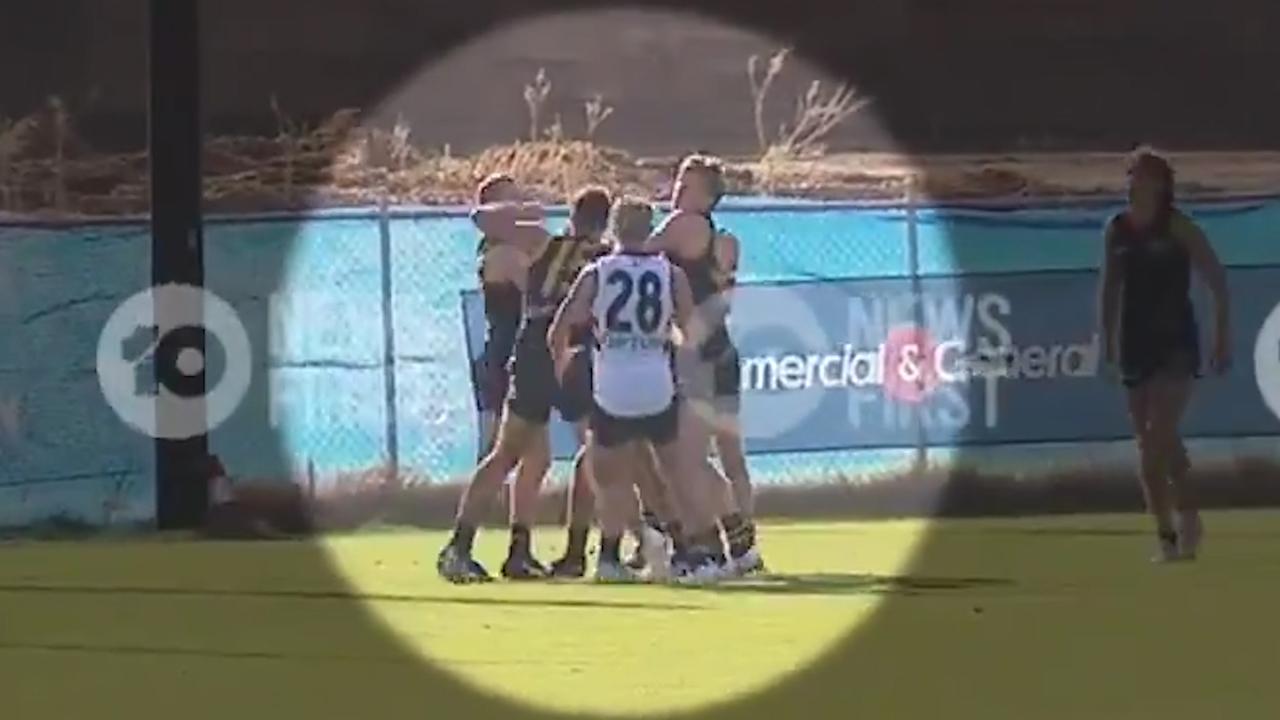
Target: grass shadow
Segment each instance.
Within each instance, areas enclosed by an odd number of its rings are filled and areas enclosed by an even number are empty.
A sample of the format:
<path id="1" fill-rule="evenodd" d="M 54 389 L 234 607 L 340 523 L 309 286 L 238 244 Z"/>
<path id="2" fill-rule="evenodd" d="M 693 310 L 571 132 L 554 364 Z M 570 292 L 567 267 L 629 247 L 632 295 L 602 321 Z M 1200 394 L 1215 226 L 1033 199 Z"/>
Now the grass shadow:
<path id="1" fill-rule="evenodd" d="M 606 602 L 588 600 L 536 599 L 405 594 L 364 593 L 351 590 L 323 591 L 164 587 L 64 585 L 11 583 L 0 585 L 0 594 L 93 595 L 128 596 L 163 596 L 174 597 L 276 599 L 314 601 L 334 601 L 356 603 L 374 602 L 383 603 L 432 604 L 508 607 L 588 608 L 612 608 L 633 610 L 696 611 L 706 609 L 696 605 L 667 603 Z"/>
<path id="2" fill-rule="evenodd" d="M 128 645 L 112 644 L 96 645 L 81 643 L 29 643 L 0 641 L 0 651 L 81 654 L 119 656 L 151 656 L 180 658 L 184 657 L 206 659 L 231 660 L 325 661 L 330 662 L 411 664 L 421 661 L 408 656 L 383 656 L 347 655 L 245 650 L 241 651 L 175 647 L 156 645 Z"/>
<path id="3" fill-rule="evenodd" d="M 797 595 L 879 595 L 916 596 L 934 593 L 947 593 L 974 589 L 1007 587 L 1015 584 L 1012 580 L 1000 578 L 964 577 L 937 577 L 902 575 L 885 575 L 846 573 L 814 573 L 810 574 L 769 574 L 751 578 L 705 586 L 688 586 L 690 590 L 729 594 Z"/>

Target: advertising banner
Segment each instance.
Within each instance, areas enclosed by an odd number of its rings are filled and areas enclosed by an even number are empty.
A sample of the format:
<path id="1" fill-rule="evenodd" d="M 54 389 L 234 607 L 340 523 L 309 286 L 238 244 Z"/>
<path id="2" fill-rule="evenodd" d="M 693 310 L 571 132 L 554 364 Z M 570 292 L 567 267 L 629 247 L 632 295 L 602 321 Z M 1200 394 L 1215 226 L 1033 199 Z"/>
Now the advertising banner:
<path id="1" fill-rule="evenodd" d="M 731 328 L 741 354 L 744 432 L 749 453 L 774 453 L 831 450 L 1112 440 L 1130 436 L 1122 386 L 1104 360 L 1096 326 L 1097 274 L 1080 270 L 908 279 L 862 279 L 743 285 L 735 292 Z M 1234 365 L 1223 378 L 1207 371 L 1213 310 L 1198 287 L 1196 301 L 1202 336 L 1204 378 L 1199 382 L 1184 426 L 1188 436 L 1258 436 L 1280 432 L 1280 311 L 1280 268 L 1230 269 Z M 470 355 L 478 359 L 484 337 L 482 308 L 477 294 L 463 294 Z M 557 458 L 572 454 L 573 434 L 556 420 L 552 442 Z"/>

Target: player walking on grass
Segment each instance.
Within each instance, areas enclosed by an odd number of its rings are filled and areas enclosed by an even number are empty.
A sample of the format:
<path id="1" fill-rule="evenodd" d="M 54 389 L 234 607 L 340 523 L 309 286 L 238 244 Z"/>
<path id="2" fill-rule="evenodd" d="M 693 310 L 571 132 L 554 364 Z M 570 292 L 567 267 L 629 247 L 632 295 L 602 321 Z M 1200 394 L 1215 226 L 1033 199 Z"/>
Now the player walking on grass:
<path id="1" fill-rule="evenodd" d="M 570 329 L 589 322 L 597 335 L 593 366 L 594 409 L 591 414 L 590 451 L 599 500 L 598 509 L 602 537 L 596 577 L 607 582 L 634 579 L 637 574 L 620 559 L 621 539 L 628 530 L 643 533 L 635 491 L 636 454 L 643 443 L 652 443 L 669 488 L 688 482 L 694 457 L 678 438 L 691 414 L 677 393 L 670 352 L 676 326 L 687 337 L 694 310 L 691 288 L 683 272 L 660 254 L 647 251 L 644 245 L 653 228 L 653 208 L 642 200 L 626 199 L 615 202 L 610 218 L 610 232 L 616 248 L 583 271 L 554 320 L 548 342 L 560 368 L 570 362 Z M 712 560 L 720 539 L 713 515 L 690 516 L 690 561 L 680 580 L 714 579 L 718 571 Z"/>
<path id="2" fill-rule="evenodd" d="M 1190 462 L 1178 428 L 1191 392 L 1192 381 L 1200 374 L 1199 332 L 1189 290 L 1192 271 L 1199 273 L 1213 296 L 1214 318 L 1210 364 L 1215 373 L 1225 372 L 1230 363 L 1229 298 L 1224 269 L 1201 229 L 1174 205 L 1174 172 L 1166 159 L 1145 147 L 1133 153 L 1129 166 L 1129 207 L 1112 218 L 1106 226 L 1099 306 L 1101 331 L 1108 363 L 1118 364 L 1140 456 L 1140 479 L 1147 507 L 1155 522 L 1159 543 L 1158 562 L 1196 558 L 1203 532 L 1197 499 L 1188 477 Z"/>
<path id="3" fill-rule="evenodd" d="M 486 570 L 472 558 L 472 545 L 479 519 L 511 471 L 530 456 L 550 457 L 548 425 L 553 406 L 566 421 L 576 424 L 585 449 L 585 418 L 590 406 L 590 372 L 587 355 L 580 352 L 559 379 L 546 340 L 552 316 L 583 267 L 606 250 L 602 240 L 610 205 L 609 194 L 600 188 L 586 188 L 573 199 L 569 232 L 553 238 L 545 229 L 532 205 L 513 203 L 480 206 L 473 217 L 482 230 L 517 248 L 528 248 L 533 258 L 523 299 L 523 315 L 511 365 L 512 380 L 493 450 L 482 460 L 461 501 L 453 536 L 440 555 L 437 568 L 442 576 L 456 583 L 489 579 Z M 510 579 L 544 578 L 549 572 L 534 558 L 530 534 L 540 490 L 546 467 L 535 482 L 518 483 L 512 494 L 511 544 L 501 575 Z M 585 476 L 590 472 L 585 452 L 581 447 L 574 461 L 574 474 Z M 580 344 L 589 340 L 589 331 L 577 340 Z"/>
<path id="4" fill-rule="evenodd" d="M 717 158 L 697 153 L 685 158 L 678 167 L 673 190 L 674 210 L 647 244 L 650 249 L 663 252 L 688 276 L 697 310 L 699 334 L 678 353 L 678 368 L 682 392 L 694 410 L 695 421 L 681 432 L 685 441 L 701 447 L 708 482 L 702 502 L 716 502 L 734 573 L 746 574 L 763 569 L 752 518 L 753 493 L 743 448 L 739 415 L 741 384 L 739 355 L 727 328 L 731 292 L 739 260 L 739 244 L 735 236 L 718 230 L 711 214 L 724 192 L 723 164 Z M 705 457 L 713 440 L 728 482 Z"/>

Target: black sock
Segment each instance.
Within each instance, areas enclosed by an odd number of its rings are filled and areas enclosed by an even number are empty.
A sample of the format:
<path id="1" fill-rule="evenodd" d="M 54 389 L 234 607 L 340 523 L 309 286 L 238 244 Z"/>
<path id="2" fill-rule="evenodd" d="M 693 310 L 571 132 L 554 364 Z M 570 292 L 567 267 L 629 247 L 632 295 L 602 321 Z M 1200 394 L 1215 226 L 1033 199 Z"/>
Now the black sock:
<path id="1" fill-rule="evenodd" d="M 1159 539 L 1163 542 L 1177 545 L 1177 532 L 1170 530 L 1166 530 L 1164 531 L 1159 531 L 1158 534 Z"/>
<path id="2" fill-rule="evenodd" d="M 684 542 L 684 537 L 683 528 L 680 522 L 674 520 L 662 526 L 661 531 L 673 540 L 673 542 Z"/>
<path id="3" fill-rule="evenodd" d="M 688 541 L 683 532 L 683 529 L 679 521 L 672 521 L 666 525 L 665 532 L 672 540 L 672 544 L 673 552 L 676 558 L 685 558 L 688 554 Z"/>
<path id="4" fill-rule="evenodd" d="M 568 538 L 565 553 L 565 557 L 570 558 L 584 558 L 586 553 L 586 547 L 589 534 L 589 526 L 570 526 L 568 529 Z"/>
<path id="5" fill-rule="evenodd" d="M 621 538 L 616 537 L 612 538 L 602 536 L 601 539 L 599 560 L 603 562 L 621 563 L 620 554 Z"/>
<path id="6" fill-rule="evenodd" d="M 510 531 L 510 542 L 508 554 L 512 557 L 518 556 L 525 557 L 531 555 L 531 534 L 529 528 L 520 524 L 512 524 Z"/>
<path id="7" fill-rule="evenodd" d="M 724 533 L 724 537 L 729 549 L 730 555 L 736 558 L 743 556 L 750 550 L 754 543 L 754 534 L 752 526 L 739 514 L 734 513 L 725 517 L 720 520 Z"/>
<path id="8" fill-rule="evenodd" d="M 474 540 L 476 533 L 476 526 L 465 523 L 458 523 L 455 527 L 453 534 L 449 542 L 451 546 L 463 554 L 468 556 L 471 554 Z"/>
<path id="9" fill-rule="evenodd" d="M 654 512 L 646 511 L 642 513 L 643 522 L 649 527 L 659 532 L 663 532 L 663 524 Z"/>
<path id="10" fill-rule="evenodd" d="M 708 558 L 720 564 L 724 564 L 725 560 L 724 549 L 718 528 L 713 528 L 697 538 L 694 543 L 697 548 L 697 554 L 702 557 Z"/>

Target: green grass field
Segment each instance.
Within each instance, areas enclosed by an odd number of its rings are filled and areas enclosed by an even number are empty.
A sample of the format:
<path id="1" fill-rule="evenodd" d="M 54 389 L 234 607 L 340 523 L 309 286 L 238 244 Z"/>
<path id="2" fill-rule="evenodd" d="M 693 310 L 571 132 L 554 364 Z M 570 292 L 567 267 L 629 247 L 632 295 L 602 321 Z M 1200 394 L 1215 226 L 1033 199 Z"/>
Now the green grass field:
<path id="1" fill-rule="evenodd" d="M 7 718 L 252 718 L 551 717 L 553 710 L 652 717 L 674 709 L 715 717 L 1018 718 L 1270 718 L 1280 707 L 1280 513 L 1212 513 L 1205 555 L 1197 564 L 1152 567 L 1146 520 L 1131 516 L 770 525 L 761 538 L 775 576 L 708 589 L 573 583 L 451 587 L 435 578 L 431 562 L 443 535 L 413 531 L 372 532 L 331 538 L 327 543 L 212 543 L 171 538 L 15 543 L 0 548 L 0 714 Z M 477 556 L 497 567 L 506 539 L 497 531 L 484 534 Z M 562 532 L 549 527 L 538 535 L 541 555 L 557 553 Z"/>

